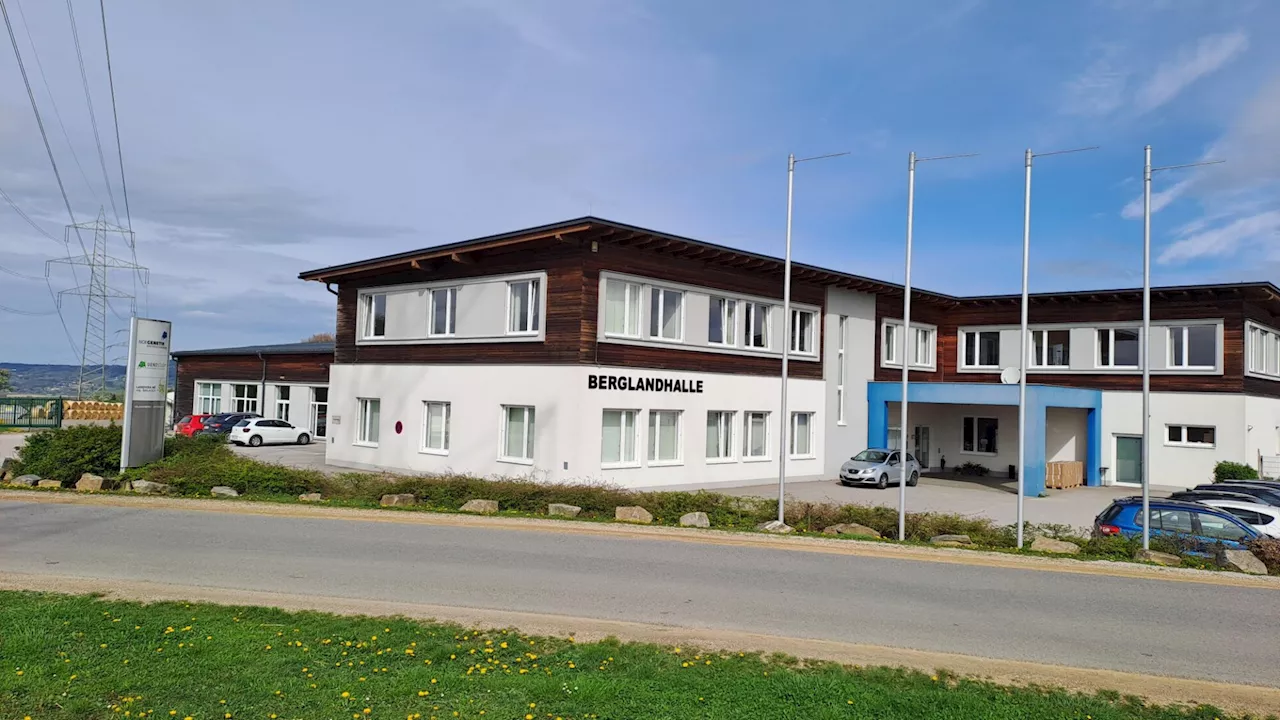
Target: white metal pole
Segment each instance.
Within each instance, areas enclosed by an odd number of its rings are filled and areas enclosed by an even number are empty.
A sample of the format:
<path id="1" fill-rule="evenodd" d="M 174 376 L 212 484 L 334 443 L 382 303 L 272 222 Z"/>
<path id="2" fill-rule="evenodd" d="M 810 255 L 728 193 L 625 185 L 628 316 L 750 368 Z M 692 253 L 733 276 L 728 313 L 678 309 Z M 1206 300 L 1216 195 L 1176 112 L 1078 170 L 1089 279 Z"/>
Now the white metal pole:
<path id="1" fill-rule="evenodd" d="M 1151 145 L 1146 145 L 1145 150 L 1143 206 L 1144 210 L 1143 243 L 1143 295 L 1142 352 L 1142 441 L 1140 477 L 1142 488 L 1142 542 L 1144 550 L 1149 550 L 1150 544 L 1149 524 L 1150 520 L 1149 495 L 1150 411 L 1150 345 L 1149 341 L 1150 329 L 1150 230 L 1151 208 Z"/>
<path id="2" fill-rule="evenodd" d="M 902 369 L 900 413 L 900 457 L 901 469 L 899 485 L 899 505 L 898 540 L 905 541 L 906 490 L 908 465 L 906 458 L 909 446 L 907 440 L 909 435 L 908 414 L 909 401 L 908 397 L 911 338 L 911 281 L 915 168 L 916 164 L 916 155 L 913 150 L 909 155 L 908 174 L 908 195 L 904 297 L 902 353 Z"/>
<path id="3" fill-rule="evenodd" d="M 1023 236 L 1021 312 L 1020 333 L 1019 394 L 1018 450 L 1017 479 L 1017 548 L 1022 549 L 1024 542 L 1024 516 L 1026 417 L 1026 377 L 1029 364 L 1029 334 L 1028 330 L 1029 310 L 1028 284 L 1029 268 L 1029 240 L 1031 209 L 1031 185 L 1033 158 L 1032 149 L 1027 149 L 1025 155 L 1024 229 Z"/>
<path id="4" fill-rule="evenodd" d="M 790 154 L 788 160 L 788 176 L 786 238 L 784 269 L 782 358 L 781 363 L 780 415 L 779 424 L 780 432 L 777 446 L 779 457 L 779 474 L 777 516 L 778 523 L 785 522 L 785 479 L 787 455 L 789 451 L 787 405 L 789 347 L 791 339 L 790 318 L 792 226 L 793 192 L 793 183 L 796 160 L 794 154 Z"/>

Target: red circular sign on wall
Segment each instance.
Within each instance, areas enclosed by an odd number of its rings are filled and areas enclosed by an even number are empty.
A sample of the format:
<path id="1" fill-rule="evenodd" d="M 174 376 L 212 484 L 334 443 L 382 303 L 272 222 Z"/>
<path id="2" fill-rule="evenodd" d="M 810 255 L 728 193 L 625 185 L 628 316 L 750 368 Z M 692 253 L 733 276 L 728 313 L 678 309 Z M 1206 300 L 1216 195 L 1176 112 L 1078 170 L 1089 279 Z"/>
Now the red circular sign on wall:
<path id="1" fill-rule="evenodd" d="M 396 434 L 401 434 L 403 430 L 403 425 L 401 421 L 397 421 L 394 426 Z"/>

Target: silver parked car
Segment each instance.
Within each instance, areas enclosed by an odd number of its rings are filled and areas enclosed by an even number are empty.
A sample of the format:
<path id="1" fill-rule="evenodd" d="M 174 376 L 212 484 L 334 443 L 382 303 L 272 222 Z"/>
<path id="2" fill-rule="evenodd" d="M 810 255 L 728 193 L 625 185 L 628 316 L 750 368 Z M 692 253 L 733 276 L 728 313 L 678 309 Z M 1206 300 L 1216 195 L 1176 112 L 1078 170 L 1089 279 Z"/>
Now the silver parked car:
<path id="1" fill-rule="evenodd" d="M 841 484 L 848 486 L 873 484 L 882 489 L 891 484 L 896 484 L 901 481 L 902 469 L 900 462 L 901 453 L 897 450 L 877 448 L 863 450 L 841 466 L 839 478 Z M 907 453 L 907 486 L 915 486 L 919 478 L 920 468 L 915 458 Z"/>

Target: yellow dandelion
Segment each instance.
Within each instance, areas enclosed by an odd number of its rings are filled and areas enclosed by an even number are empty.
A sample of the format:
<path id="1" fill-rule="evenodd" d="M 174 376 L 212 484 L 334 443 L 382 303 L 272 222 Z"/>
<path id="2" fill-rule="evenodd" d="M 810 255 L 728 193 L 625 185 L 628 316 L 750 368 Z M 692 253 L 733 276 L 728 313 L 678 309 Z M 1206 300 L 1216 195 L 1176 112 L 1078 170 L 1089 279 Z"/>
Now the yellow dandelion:
<path id="1" fill-rule="evenodd" d="M 344 691 L 341 693 L 341 697 L 345 699 L 350 697 L 350 693 L 348 691 Z"/>

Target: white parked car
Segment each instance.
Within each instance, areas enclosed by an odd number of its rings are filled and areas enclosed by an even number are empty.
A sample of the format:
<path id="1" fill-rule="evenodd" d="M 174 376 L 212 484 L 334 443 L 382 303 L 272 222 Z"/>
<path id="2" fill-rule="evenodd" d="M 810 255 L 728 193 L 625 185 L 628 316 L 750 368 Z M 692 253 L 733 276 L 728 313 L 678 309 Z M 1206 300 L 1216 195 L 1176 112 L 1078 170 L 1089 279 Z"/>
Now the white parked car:
<path id="1" fill-rule="evenodd" d="M 231 443 L 256 447 L 266 444 L 293 444 L 306 445 L 312 440 L 308 430 L 296 427 L 285 421 L 271 419 L 255 418 L 242 420 L 234 426 L 228 436 Z"/>
<path id="2" fill-rule="evenodd" d="M 1222 509 L 1269 537 L 1280 538 L 1280 507 L 1272 506 L 1232 499 L 1204 498 L 1195 501 L 1202 504 Z"/>

